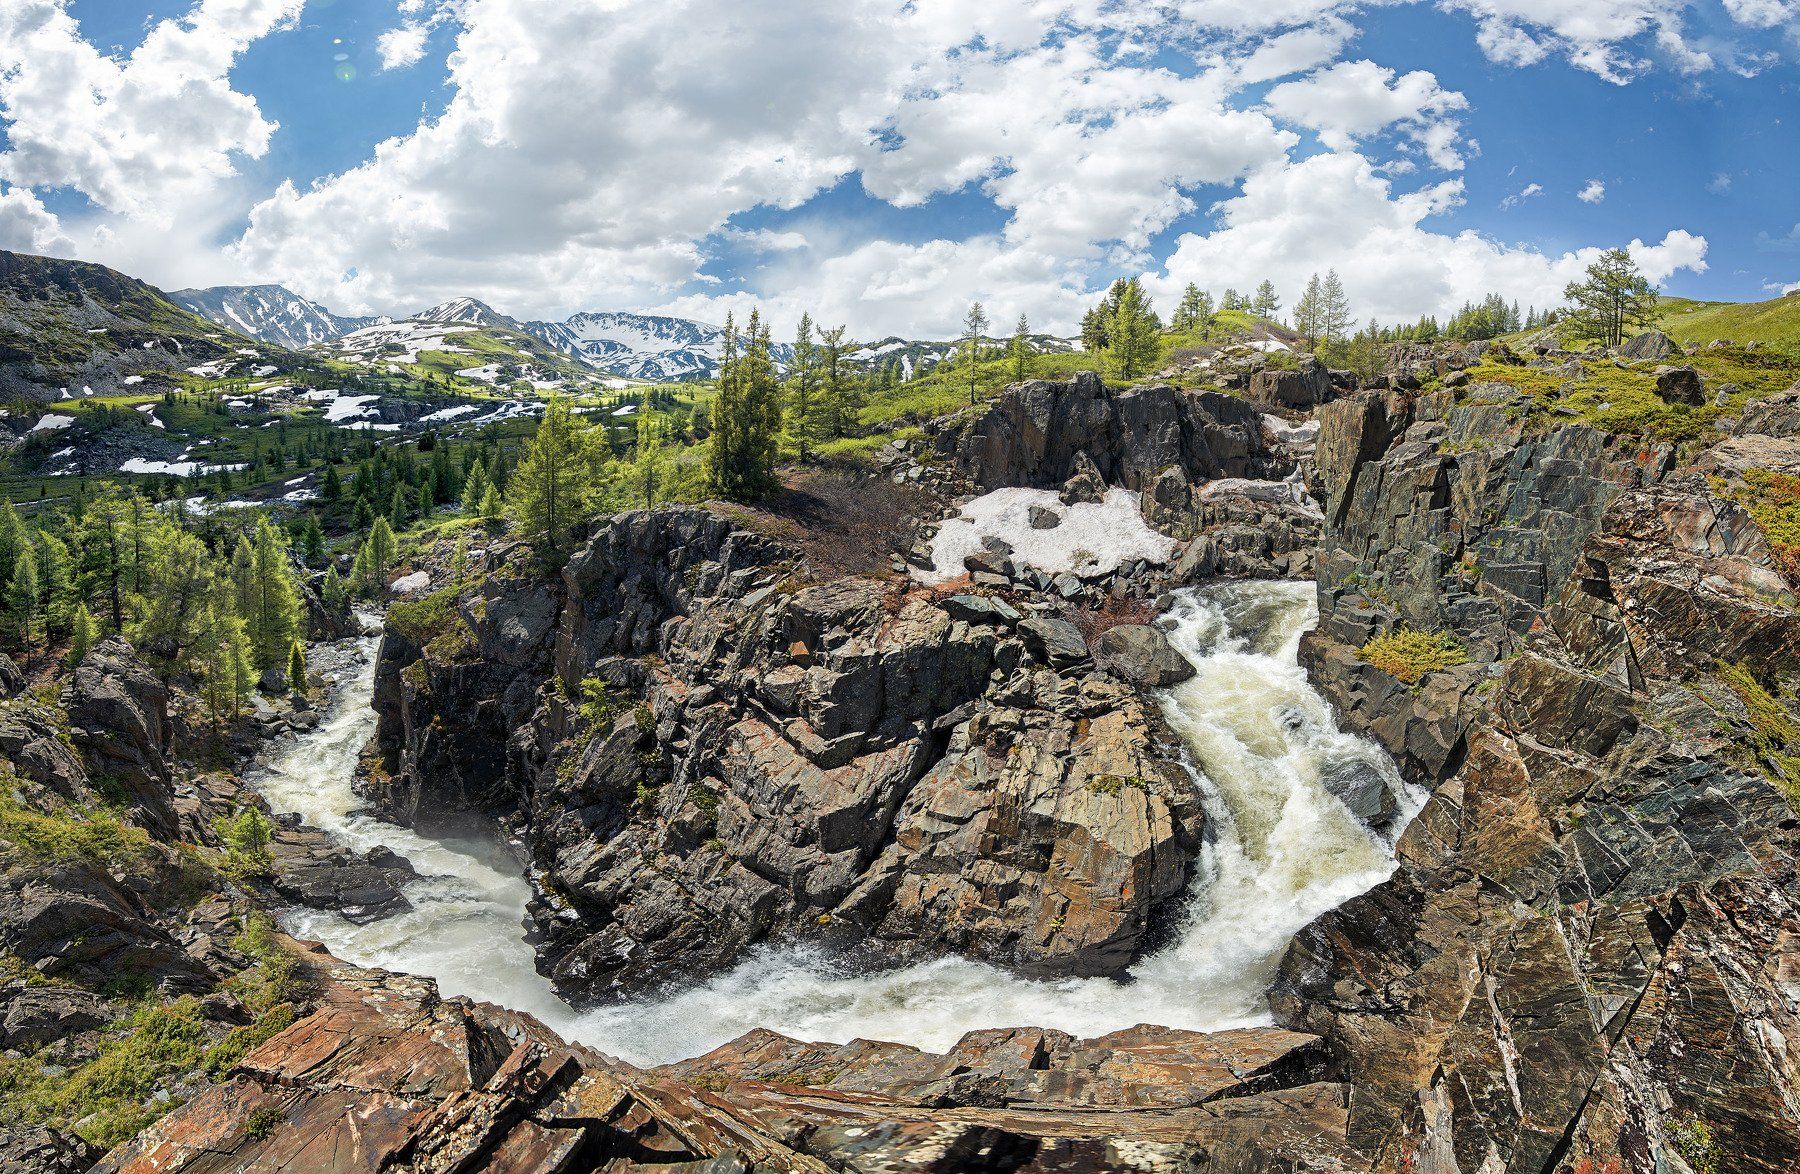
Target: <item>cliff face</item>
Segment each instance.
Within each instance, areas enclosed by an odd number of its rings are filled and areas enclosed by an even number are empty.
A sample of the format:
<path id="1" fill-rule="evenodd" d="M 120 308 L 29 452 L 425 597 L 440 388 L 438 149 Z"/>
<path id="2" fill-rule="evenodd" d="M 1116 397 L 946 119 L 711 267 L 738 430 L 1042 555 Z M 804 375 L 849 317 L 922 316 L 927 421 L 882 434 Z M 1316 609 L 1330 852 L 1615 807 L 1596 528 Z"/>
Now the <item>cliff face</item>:
<path id="1" fill-rule="evenodd" d="M 728 964 L 748 946 L 776 933 L 864 941 L 903 957 L 952 950 L 1049 973 L 1114 973 L 1140 954 L 1160 909 L 1182 890 L 1199 845 L 1200 807 L 1173 740 L 1132 687 L 1095 669 L 1080 633 L 1066 624 L 1051 633 L 1074 645 L 1072 663 L 1004 601 L 907 591 L 905 584 L 851 579 L 805 586 L 792 552 L 700 510 L 621 515 L 568 564 L 555 634 L 514 622 L 515 608 L 460 606 L 472 632 L 458 659 L 397 662 L 411 648 L 394 641 L 384 654 L 389 743 L 400 767 L 398 793 L 453 801 L 472 793 L 517 795 L 539 895 L 533 906 L 548 972 L 574 997 L 595 997 Z M 544 677 L 519 669 L 495 700 L 467 694 L 469 682 L 492 683 L 534 658 Z M 479 753 L 506 776 L 470 787 Z M 537 702 L 527 721 L 506 708 L 516 696 Z M 512 727 L 503 755 L 498 731 Z"/>
<path id="2" fill-rule="evenodd" d="M 1782 1040 L 1795 1038 L 1800 886 L 1796 877 L 1792 698 L 1800 619 L 1763 536 L 1735 503 L 1745 466 L 1712 459 L 1712 480 L 1681 467 L 1669 447 L 1624 443 L 1582 426 L 1536 427 L 1503 388 L 1479 386 L 1418 397 L 1370 392 L 1325 408 L 1317 458 L 1328 523 L 1318 560 L 1322 621 L 1302 655 L 1347 722 L 1387 743 L 1412 778 L 1436 790 L 1402 840 L 1396 877 L 1317 921 L 1295 940 L 1273 998 L 1283 1023 L 1321 1034 L 1351 1087 L 1349 1144 L 1380 1169 L 1668 1169 L 1789 1169 L 1800 1148 L 1800 1074 Z M 1453 634 L 1470 663 L 1427 674 L 1412 688 L 1357 655 L 1372 636 L 1404 627 Z M 1798 455 L 1779 418 L 1746 447 L 1761 457 Z"/>

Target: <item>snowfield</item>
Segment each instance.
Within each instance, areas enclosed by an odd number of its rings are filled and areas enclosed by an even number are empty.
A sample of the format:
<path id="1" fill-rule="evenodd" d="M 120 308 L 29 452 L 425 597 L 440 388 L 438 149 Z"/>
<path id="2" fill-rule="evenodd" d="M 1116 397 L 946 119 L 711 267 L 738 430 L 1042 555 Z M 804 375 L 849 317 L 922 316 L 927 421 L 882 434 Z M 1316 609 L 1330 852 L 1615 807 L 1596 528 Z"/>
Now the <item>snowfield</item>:
<path id="1" fill-rule="evenodd" d="M 1141 517 L 1138 493 L 1116 488 L 1108 491 L 1101 503 L 1064 505 L 1053 490 L 1014 489 L 995 490 L 964 505 L 959 516 L 946 521 L 932 540 L 933 568 L 913 570 L 914 579 L 927 584 L 943 583 L 965 574 L 963 559 L 982 550 L 984 538 L 995 537 L 1012 546 L 1014 562 L 1051 574 L 1069 572 L 1095 577 L 1117 569 L 1124 562 L 1135 559 L 1165 563 L 1174 553 L 1176 542 L 1152 529 Z M 1028 516 L 1033 505 L 1053 511 L 1063 520 L 1053 530 L 1032 529 Z"/>

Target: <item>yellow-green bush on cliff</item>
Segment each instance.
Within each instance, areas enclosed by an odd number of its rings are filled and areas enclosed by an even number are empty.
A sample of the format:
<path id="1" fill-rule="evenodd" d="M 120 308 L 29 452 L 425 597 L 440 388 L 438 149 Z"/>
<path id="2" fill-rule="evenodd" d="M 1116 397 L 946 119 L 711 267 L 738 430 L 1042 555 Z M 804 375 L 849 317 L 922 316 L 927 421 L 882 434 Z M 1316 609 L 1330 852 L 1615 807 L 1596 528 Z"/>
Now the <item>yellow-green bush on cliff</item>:
<path id="1" fill-rule="evenodd" d="M 1358 654 L 1361 660 L 1408 684 L 1416 683 L 1429 672 L 1456 667 L 1469 662 L 1467 652 L 1460 643 L 1445 633 L 1428 633 L 1405 628 L 1398 628 L 1364 644 Z"/>

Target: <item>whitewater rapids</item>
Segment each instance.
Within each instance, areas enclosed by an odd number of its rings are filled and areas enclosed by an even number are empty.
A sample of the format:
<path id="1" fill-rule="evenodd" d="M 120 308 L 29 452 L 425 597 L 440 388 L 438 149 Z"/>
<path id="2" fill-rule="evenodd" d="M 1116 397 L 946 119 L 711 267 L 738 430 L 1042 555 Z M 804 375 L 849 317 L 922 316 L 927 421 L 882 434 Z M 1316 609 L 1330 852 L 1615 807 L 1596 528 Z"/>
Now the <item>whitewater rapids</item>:
<path id="1" fill-rule="evenodd" d="M 1380 773 L 1401 802 L 1399 828 L 1422 806 L 1423 795 L 1403 784 L 1388 757 L 1371 742 L 1343 733 L 1297 663 L 1298 641 L 1317 621 L 1311 584 L 1246 583 L 1182 592 L 1164 621 L 1173 644 L 1196 666 L 1197 676 L 1158 695 L 1169 724 L 1185 739 L 1208 817 L 1208 839 L 1170 943 L 1135 966 L 1127 979 L 1029 980 L 959 957 L 872 973 L 813 948 L 765 947 L 728 972 L 682 992 L 585 1012 L 570 1009 L 536 971 L 523 928 L 529 889 L 512 858 L 498 844 L 429 839 L 362 814 L 352 784 L 358 753 L 372 732 L 373 638 L 365 639 L 358 674 L 341 692 L 326 721 L 250 779 L 275 810 L 295 812 L 357 851 L 382 845 L 408 858 L 422 876 L 405 888 L 412 910 L 362 926 L 330 913 L 293 909 L 283 922 L 295 935 L 320 940 L 345 961 L 432 977 L 446 996 L 465 995 L 533 1013 L 566 1036 L 638 1064 L 659 1064 L 703 1053 L 758 1026 L 804 1040 L 883 1039 L 943 1052 L 969 1029 L 1014 1026 L 1057 1028 L 1085 1038 L 1144 1022 L 1207 1031 L 1269 1023 L 1267 990 L 1287 941 L 1310 920 L 1389 877 L 1394 867 L 1390 843 L 1362 826 L 1324 786 L 1322 779 L 1354 762 Z"/>

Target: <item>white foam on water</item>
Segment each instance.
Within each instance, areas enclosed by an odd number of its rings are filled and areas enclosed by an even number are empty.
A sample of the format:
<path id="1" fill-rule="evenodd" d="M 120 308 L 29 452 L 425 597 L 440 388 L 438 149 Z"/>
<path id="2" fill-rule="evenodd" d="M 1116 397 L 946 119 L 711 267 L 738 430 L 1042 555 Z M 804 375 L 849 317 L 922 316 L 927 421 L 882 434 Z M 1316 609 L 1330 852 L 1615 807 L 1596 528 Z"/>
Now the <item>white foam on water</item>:
<path id="1" fill-rule="evenodd" d="M 1164 621 L 1176 646 L 1198 669 L 1195 677 L 1158 695 L 1170 724 L 1187 742 L 1209 820 L 1208 841 L 1169 944 L 1135 966 L 1126 979 L 1031 980 L 957 957 L 886 970 L 869 970 L 864 959 L 810 948 L 763 947 L 729 971 L 687 989 L 584 1012 L 569 1009 L 536 971 L 522 932 L 528 887 L 509 858 L 492 846 L 431 840 L 360 814 L 351 786 L 357 753 L 373 728 L 368 663 L 320 728 L 252 779 L 278 810 L 296 811 L 358 851 L 383 844 L 409 858 L 424 876 L 406 887 L 413 911 L 360 927 L 334 914 L 296 910 L 286 920 L 293 932 L 321 940 L 346 961 L 433 976 L 446 994 L 466 994 L 531 1012 L 570 1037 L 636 1063 L 660 1063 L 699 1054 L 759 1026 L 805 1040 L 887 1039 L 942 1052 L 970 1029 L 1032 1025 L 1089 1037 L 1144 1022 L 1208 1031 L 1270 1022 L 1266 993 L 1287 941 L 1313 918 L 1385 879 L 1394 869 L 1390 844 L 1360 824 L 1322 784 L 1327 772 L 1355 761 L 1379 772 L 1401 800 L 1401 827 L 1423 803 L 1377 746 L 1341 731 L 1297 664 L 1298 641 L 1317 620 L 1310 584 L 1244 583 L 1182 593 Z"/>

